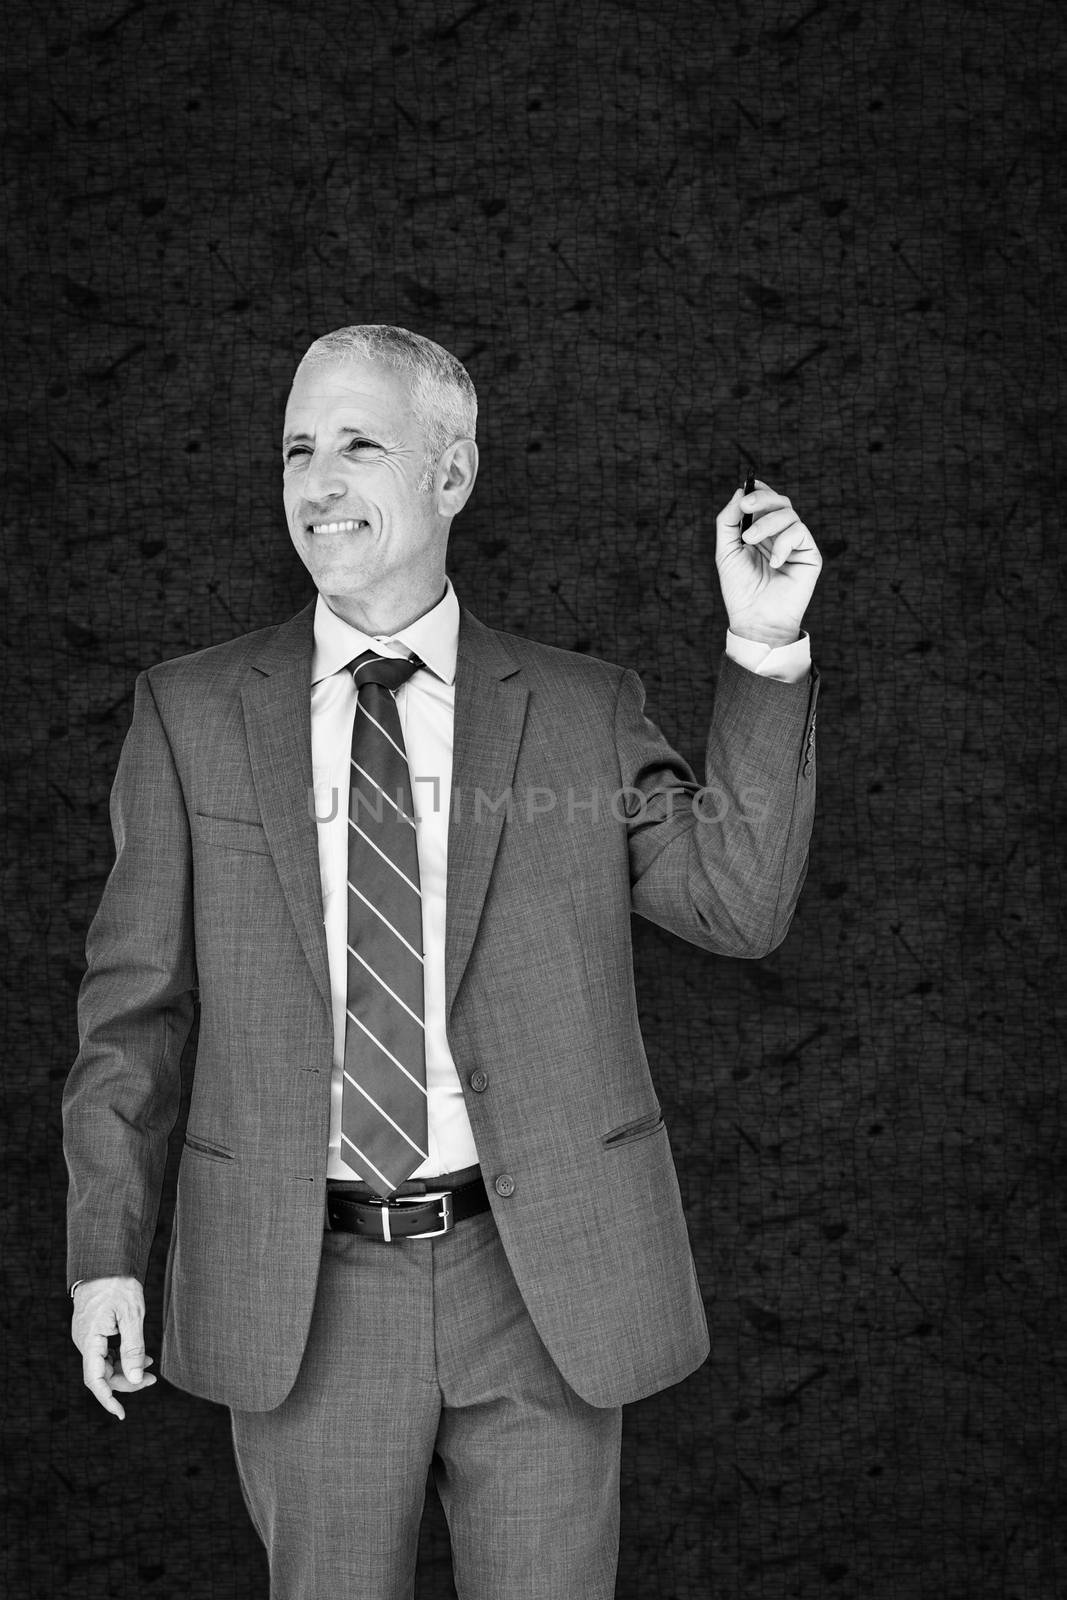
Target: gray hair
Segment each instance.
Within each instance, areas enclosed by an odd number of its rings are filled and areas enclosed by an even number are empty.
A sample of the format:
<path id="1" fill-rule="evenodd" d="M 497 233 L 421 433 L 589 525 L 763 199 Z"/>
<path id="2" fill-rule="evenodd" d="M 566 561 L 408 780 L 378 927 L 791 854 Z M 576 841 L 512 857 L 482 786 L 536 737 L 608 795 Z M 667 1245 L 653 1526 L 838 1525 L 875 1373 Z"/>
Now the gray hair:
<path id="1" fill-rule="evenodd" d="M 443 450 L 459 438 L 475 438 L 478 397 L 468 373 L 456 357 L 434 341 L 401 327 L 382 324 L 363 324 L 340 328 L 315 339 L 300 362 L 324 363 L 354 357 L 375 362 L 405 374 L 409 383 L 414 413 L 426 444 L 427 459 L 419 488 L 427 491 L 432 486 L 434 465 Z"/>

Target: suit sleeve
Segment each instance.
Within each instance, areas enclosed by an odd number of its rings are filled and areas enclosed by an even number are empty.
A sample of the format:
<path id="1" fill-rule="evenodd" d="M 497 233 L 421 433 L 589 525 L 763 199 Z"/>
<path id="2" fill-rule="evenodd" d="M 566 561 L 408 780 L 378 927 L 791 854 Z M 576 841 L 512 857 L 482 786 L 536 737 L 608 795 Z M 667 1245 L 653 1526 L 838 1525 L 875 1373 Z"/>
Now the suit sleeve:
<path id="1" fill-rule="evenodd" d="M 193 1019 L 195 981 L 189 822 L 175 763 L 147 674 L 137 679 L 133 720 L 125 741 L 110 799 L 116 858 L 86 940 L 87 967 L 78 1001 L 80 1047 L 63 1095 L 63 1142 L 69 1177 L 67 1281 L 122 1274 L 143 1280 L 156 1225 L 168 1141 L 180 1104 L 180 1061 Z"/>
<path id="2" fill-rule="evenodd" d="M 710 952 L 758 959 L 777 947 L 787 934 L 805 877 L 815 798 L 815 709 L 820 679 L 813 668 L 810 680 L 790 683 L 760 676 L 722 656 L 706 753 L 704 786 L 644 712 L 645 692 L 635 671 L 623 673 L 616 705 L 615 732 L 628 837 L 632 910 Z"/>

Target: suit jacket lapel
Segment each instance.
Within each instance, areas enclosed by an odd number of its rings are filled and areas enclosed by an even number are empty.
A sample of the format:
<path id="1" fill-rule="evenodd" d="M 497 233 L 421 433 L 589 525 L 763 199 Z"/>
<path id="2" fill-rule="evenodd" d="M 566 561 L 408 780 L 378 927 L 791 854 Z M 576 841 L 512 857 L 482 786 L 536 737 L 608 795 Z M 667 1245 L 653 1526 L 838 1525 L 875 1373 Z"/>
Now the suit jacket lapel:
<path id="1" fill-rule="evenodd" d="M 472 949 L 500 839 L 505 808 L 489 809 L 511 786 L 529 697 L 518 663 L 507 650 L 504 640 L 461 606 L 455 696 L 452 791 L 448 835 L 446 941 L 445 957 L 446 1013 L 449 1018 Z"/>
<path id="2" fill-rule="evenodd" d="M 284 895 L 303 949 L 328 1008 L 331 1002 L 314 802 L 310 722 L 310 687 L 315 601 L 278 629 L 254 659 L 242 696 L 250 757 L 263 823 Z"/>
<path id="3" fill-rule="evenodd" d="M 456 675 L 452 785 L 448 837 L 445 973 L 447 1013 L 449 1017 L 472 949 L 500 839 L 505 807 L 490 808 L 511 786 L 529 697 L 519 667 L 502 638 L 461 605 Z M 304 952 L 327 1006 L 331 1000 L 314 808 L 310 721 L 310 687 L 315 601 L 278 629 L 251 663 L 249 678 L 242 691 L 247 739 L 263 824 L 286 900 Z"/>

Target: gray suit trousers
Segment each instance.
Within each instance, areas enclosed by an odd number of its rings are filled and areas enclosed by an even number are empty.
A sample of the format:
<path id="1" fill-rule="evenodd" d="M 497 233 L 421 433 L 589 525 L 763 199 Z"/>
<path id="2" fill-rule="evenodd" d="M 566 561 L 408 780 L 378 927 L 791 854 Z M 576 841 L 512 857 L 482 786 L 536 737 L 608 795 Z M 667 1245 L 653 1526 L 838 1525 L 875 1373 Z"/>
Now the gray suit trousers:
<path id="1" fill-rule="evenodd" d="M 310 1333 L 295 1385 L 281 1405 L 271 1411 L 231 1411 L 235 1453 L 246 1505 L 266 1547 L 271 1571 L 271 1600 L 411 1600 L 419 1526 L 428 1474 L 432 1468 L 450 1528 L 459 1600 L 612 1600 L 618 1554 L 621 1409 L 592 1407 L 569 1388 L 544 1348 L 519 1293 L 490 1213 L 464 1220 L 440 1238 L 382 1243 L 334 1230 L 324 1234 L 322 1261 Z"/>

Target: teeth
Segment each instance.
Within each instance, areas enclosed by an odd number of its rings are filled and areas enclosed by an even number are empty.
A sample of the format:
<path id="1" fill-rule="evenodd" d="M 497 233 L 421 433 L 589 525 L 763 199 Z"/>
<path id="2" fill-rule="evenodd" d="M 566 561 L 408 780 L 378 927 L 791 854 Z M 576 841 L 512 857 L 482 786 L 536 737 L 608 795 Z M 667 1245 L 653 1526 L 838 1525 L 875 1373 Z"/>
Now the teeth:
<path id="1" fill-rule="evenodd" d="M 316 524 L 312 524 L 312 532 L 317 533 L 329 533 L 355 531 L 359 528 L 368 525 L 364 520 L 347 520 Z"/>

